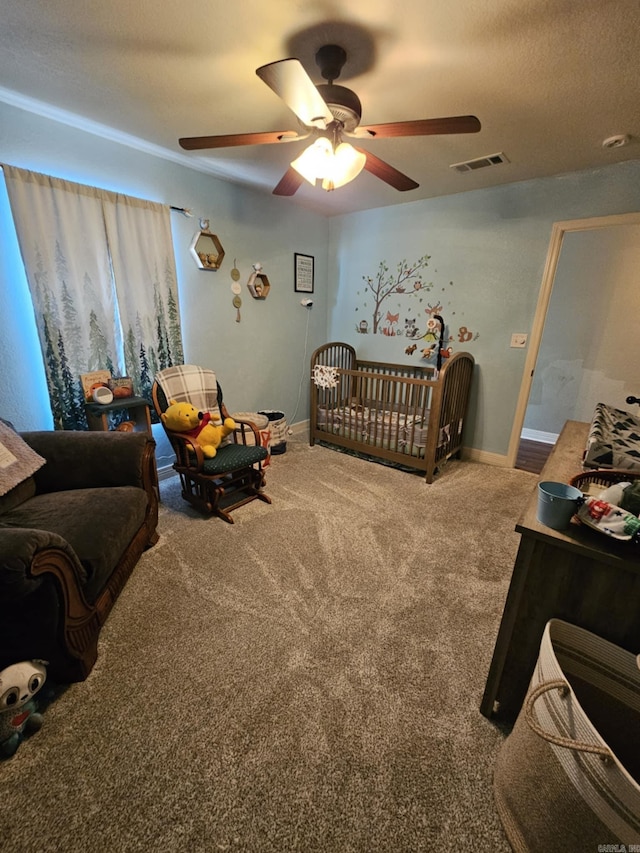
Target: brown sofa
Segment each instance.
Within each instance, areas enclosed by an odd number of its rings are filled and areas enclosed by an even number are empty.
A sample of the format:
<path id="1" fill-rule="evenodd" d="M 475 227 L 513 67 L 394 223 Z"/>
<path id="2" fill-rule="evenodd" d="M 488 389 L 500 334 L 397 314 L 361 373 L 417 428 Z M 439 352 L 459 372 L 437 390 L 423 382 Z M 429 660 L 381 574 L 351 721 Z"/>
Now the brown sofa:
<path id="1" fill-rule="evenodd" d="M 143 551 L 157 541 L 158 494 L 154 442 L 146 433 L 57 431 L 53 432 L 22 432 L 19 436 L 47 462 L 33 475 L 0 498 L 0 669 L 22 660 L 37 658 L 48 661 L 50 678 L 62 684 L 85 679 L 95 663 L 99 633 L 113 605 Z"/>

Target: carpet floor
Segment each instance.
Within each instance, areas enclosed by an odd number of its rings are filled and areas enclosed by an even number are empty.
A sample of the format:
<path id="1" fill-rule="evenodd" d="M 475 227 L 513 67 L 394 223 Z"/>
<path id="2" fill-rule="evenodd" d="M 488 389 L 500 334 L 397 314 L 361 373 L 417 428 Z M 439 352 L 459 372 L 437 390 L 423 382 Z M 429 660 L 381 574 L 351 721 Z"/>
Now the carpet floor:
<path id="1" fill-rule="evenodd" d="M 514 525 L 537 480 L 532 473 L 452 460 L 430 487 L 420 477 L 294 439 L 266 471 L 271 506 L 255 501 L 234 511 L 235 525 L 200 516 L 182 500 L 176 478 L 161 482 L 160 542 L 142 556 L 102 631 L 98 662 L 88 679 L 61 692 L 45 711 L 44 726 L 0 767 L 0 848 L 23 853 L 109 851 L 221 851 L 367 853 L 374 851 L 510 851 L 493 803 L 492 768 L 504 734 L 478 711 L 518 543 Z"/>

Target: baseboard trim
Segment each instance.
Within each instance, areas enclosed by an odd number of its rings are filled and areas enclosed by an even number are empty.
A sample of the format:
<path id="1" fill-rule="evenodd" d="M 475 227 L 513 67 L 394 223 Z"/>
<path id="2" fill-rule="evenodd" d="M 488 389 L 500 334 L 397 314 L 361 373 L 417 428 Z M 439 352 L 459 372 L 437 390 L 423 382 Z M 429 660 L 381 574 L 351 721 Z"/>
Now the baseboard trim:
<path id="1" fill-rule="evenodd" d="M 309 419 L 297 422 L 289 426 L 290 434 L 297 435 L 306 432 L 308 433 L 309 427 Z"/>
<path id="2" fill-rule="evenodd" d="M 489 465 L 495 467 L 510 467 L 506 455 L 499 454 L 472 448 L 463 448 L 461 456 L 465 460 L 477 462 Z"/>
<path id="3" fill-rule="evenodd" d="M 521 434 L 521 439 L 528 440 L 540 443 L 550 444 L 554 445 L 560 435 L 536 430 L 527 429 L 523 428 Z"/>

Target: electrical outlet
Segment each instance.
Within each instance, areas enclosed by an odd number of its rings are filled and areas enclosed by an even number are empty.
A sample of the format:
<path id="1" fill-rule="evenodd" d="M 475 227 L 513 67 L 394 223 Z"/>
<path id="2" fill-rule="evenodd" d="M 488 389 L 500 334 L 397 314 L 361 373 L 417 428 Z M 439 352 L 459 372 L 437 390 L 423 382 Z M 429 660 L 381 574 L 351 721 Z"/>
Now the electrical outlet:
<path id="1" fill-rule="evenodd" d="M 528 335 L 523 333 L 513 333 L 511 338 L 510 348 L 524 348 L 526 347 Z"/>

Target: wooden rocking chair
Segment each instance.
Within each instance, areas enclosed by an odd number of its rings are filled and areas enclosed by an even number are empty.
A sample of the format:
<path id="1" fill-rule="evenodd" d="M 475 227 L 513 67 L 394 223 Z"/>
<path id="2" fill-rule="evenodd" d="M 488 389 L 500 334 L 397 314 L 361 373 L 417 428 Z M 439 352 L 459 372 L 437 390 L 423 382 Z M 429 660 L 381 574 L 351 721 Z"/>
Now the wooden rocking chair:
<path id="1" fill-rule="evenodd" d="M 229 523 L 234 524 L 230 511 L 257 498 L 270 504 L 272 500 L 262 491 L 265 482 L 262 463 L 268 456 L 268 450 L 261 446 L 259 430 L 249 421 L 236 419 L 236 429 L 218 449 L 214 458 L 205 458 L 202 449 L 193 437 L 163 427 L 176 455 L 176 461 L 173 466 L 180 478 L 183 498 L 204 513 L 215 514 Z M 152 389 L 152 399 L 155 410 L 159 417 L 165 412 L 171 401 L 190 403 L 201 412 L 209 412 L 215 420 L 230 417 L 223 401 L 222 390 L 213 371 L 193 365 L 180 365 L 157 372 Z"/>

